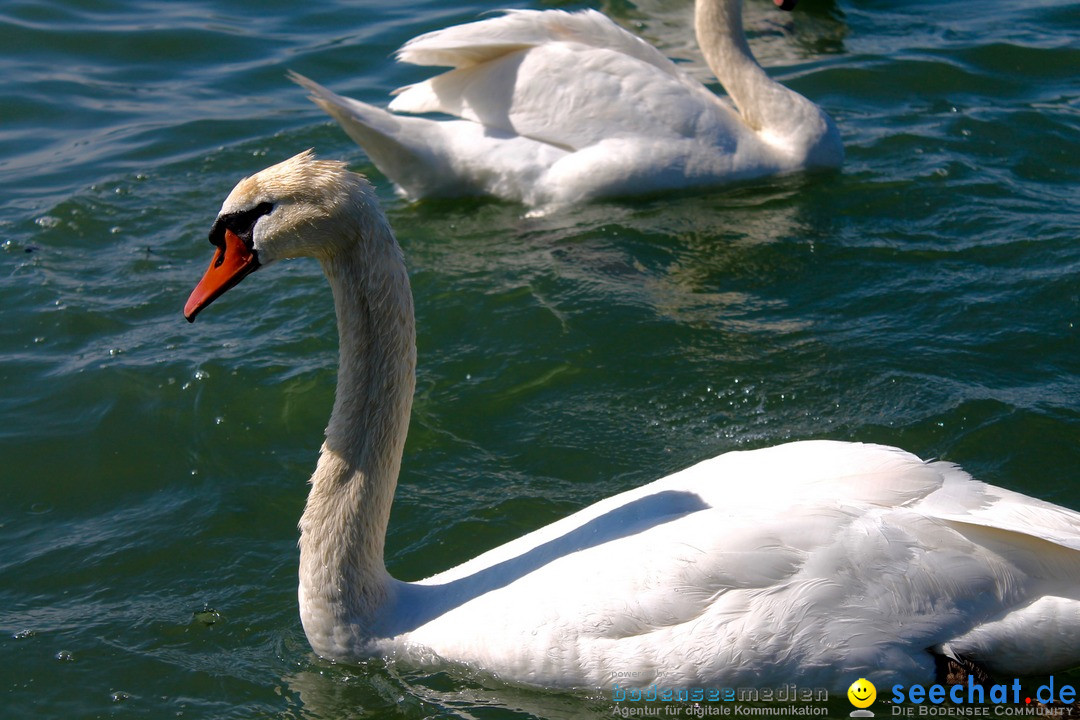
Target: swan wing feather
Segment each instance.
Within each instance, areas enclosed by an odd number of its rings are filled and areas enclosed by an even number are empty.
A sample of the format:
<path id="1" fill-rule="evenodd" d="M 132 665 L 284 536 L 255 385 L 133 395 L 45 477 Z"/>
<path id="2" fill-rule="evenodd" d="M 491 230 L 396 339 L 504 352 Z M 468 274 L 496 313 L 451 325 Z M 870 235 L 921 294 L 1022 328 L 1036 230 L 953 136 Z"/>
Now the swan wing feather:
<path id="1" fill-rule="evenodd" d="M 457 68 L 399 90 L 389 107 L 393 112 L 443 113 L 575 151 L 609 138 L 638 137 L 653 140 L 693 138 L 734 148 L 734 139 L 748 133 L 733 112 L 703 86 L 685 74 L 653 48 L 593 10 L 580 13 L 523 11 L 422 36 L 404 46 L 402 58 L 441 60 Z"/>
<path id="2" fill-rule="evenodd" d="M 616 496 L 424 582 L 433 585 L 469 585 L 488 574 L 487 584 L 460 593 L 457 604 L 408 635 L 409 640 L 445 655 L 510 668 L 548 684 L 603 686 L 623 665 L 644 672 L 636 681 L 693 684 L 718 676 L 756 686 L 784 683 L 794 675 L 832 687 L 843 679 L 832 677 L 839 658 L 847 674 L 860 667 L 880 678 L 930 677 L 934 669 L 929 649 L 963 638 L 962 647 L 996 648 L 1021 636 L 1025 623 L 1045 620 L 1045 612 L 1021 610 L 1056 589 L 1080 585 L 1080 554 L 1059 540 L 1080 537 L 1080 520 L 1065 513 L 1048 539 L 1040 528 L 994 529 L 995 519 L 1024 515 L 1012 505 L 1045 505 L 1013 493 L 1001 495 L 947 462 L 926 462 L 895 448 L 828 442 L 799 442 L 759 451 L 728 453 L 648 485 Z M 967 505 L 982 523 L 961 528 L 934 508 Z M 1057 622 L 1080 634 L 1080 617 L 1073 606 L 1058 604 Z M 686 650 L 675 664 L 664 653 L 674 647 Z M 456 630 L 464 625 L 478 630 L 466 640 Z"/>
<path id="3" fill-rule="evenodd" d="M 421 35 L 408 41 L 397 53 L 397 60 L 411 64 L 460 68 L 483 63 L 509 53 L 550 43 L 573 43 L 617 51 L 651 65 L 673 76 L 682 76 L 675 64 L 652 46 L 618 26 L 600 12 L 590 9 L 572 13 L 558 10 L 509 10 L 497 17 L 449 27 Z"/>
<path id="4" fill-rule="evenodd" d="M 528 193 L 536 183 L 521 183 L 521 178 L 538 177 L 542 171 L 566 155 L 566 151 L 553 145 L 463 120 L 436 122 L 423 118 L 398 115 L 364 102 L 342 96 L 295 72 L 288 76 L 309 91 L 310 98 L 341 125 L 348 135 L 365 149 L 368 155 L 382 171 L 393 178 L 402 192 L 410 197 L 440 196 L 448 197 L 486 192 L 527 202 L 533 200 Z"/>

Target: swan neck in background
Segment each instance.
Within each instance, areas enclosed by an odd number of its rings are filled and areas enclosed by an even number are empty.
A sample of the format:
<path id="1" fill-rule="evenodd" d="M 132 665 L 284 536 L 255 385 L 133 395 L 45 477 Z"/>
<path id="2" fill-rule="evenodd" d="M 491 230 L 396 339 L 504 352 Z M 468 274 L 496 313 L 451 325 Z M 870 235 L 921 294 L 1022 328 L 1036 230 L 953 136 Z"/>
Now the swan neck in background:
<path id="1" fill-rule="evenodd" d="M 762 130 L 764 119 L 760 110 L 761 90 L 775 84 L 766 74 L 754 58 L 745 37 L 742 19 L 743 0 L 697 0 L 695 7 L 695 30 L 699 46 L 710 69 L 724 87 L 747 124 L 754 130 Z"/>
<path id="2" fill-rule="evenodd" d="M 359 230 L 361 237 L 321 261 L 333 291 L 339 336 L 339 370 L 334 406 L 301 524 L 300 593 L 302 621 L 314 650 L 324 657 L 340 657 L 353 651 L 387 599 L 391 581 L 384 564 L 384 541 L 405 442 L 415 385 L 415 330 L 411 291 L 400 249 L 380 212 L 374 225 Z"/>
<path id="3" fill-rule="evenodd" d="M 708 64 L 735 104 L 744 122 L 761 140 L 793 162 L 808 167 L 839 167 L 843 160 L 843 147 L 839 132 L 832 121 L 822 109 L 798 93 L 773 80 L 757 62 L 751 52 L 744 33 L 742 18 L 742 0 L 697 0 L 695 7 L 695 27 L 699 45 Z"/>

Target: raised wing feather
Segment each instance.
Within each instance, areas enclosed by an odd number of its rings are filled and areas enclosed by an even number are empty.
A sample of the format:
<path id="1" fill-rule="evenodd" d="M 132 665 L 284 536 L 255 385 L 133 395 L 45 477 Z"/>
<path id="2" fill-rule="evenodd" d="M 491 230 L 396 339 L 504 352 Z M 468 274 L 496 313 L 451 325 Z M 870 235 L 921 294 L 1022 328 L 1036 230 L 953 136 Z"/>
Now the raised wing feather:
<path id="1" fill-rule="evenodd" d="M 390 105 L 392 111 L 415 113 L 444 113 L 573 151 L 622 136 L 679 140 L 690 138 L 734 148 L 738 138 L 747 132 L 734 114 L 719 99 L 644 42 L 621 29 L 595 11 L 579 13 L 521 11 L 497 18 L 431 33 L 404 46 L 402 59 L 449 64 L 457 68 L 400 90 Z"/>
<path id="2" fill-rule="evenodd" d="M 681 74 L 674 63 L 644 41 L 620 28 L 599 12 L 590 10 L 573 13 L 562 11 L 509 10 L 501 16 L 426 33 L 407 42 L 396 54 L 400 61 L 413 64 L 462 68 L 490 61 L 505 54 L 549 43 L 569 42 L 617 51 L 651 65 L 673 76 Z"/>

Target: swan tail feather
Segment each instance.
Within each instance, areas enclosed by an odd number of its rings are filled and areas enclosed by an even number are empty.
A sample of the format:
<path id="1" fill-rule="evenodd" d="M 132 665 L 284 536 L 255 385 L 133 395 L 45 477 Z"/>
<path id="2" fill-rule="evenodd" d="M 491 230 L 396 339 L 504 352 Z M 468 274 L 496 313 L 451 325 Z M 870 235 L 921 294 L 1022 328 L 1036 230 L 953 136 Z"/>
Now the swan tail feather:
<path id="1" fill-rule="evenodd" d="M 978 663 L 999 674 L 1025 675 L 1049 673 L 1062 669 L 1080 666 L 1080 513 L 997 487 L 969 481 L 965 497 L 969 507 L 958 507 L 959 492 L 949 498 L 951 488 L 948 482 L 933 502 L 946 506 L 932 515 L 974 544 L 1007 561 L 1010 566 L 1029 578 L 1028 602 L 1021 602 L 991 621 L 980 624 L 961 636 L 949 640 L 944 646 L 952 654 Z"/>
<path id="2" fill-rule="evenodd" d="M 1040 675 L 1080 666 L 1080 598 L 1045 595 L 1027 605 L 1004 615 L 995 621 L 983 624 L 947 643 L 949 650 L 962 657 L 972 659 L 998 675 Z"/>
<path id="3" fill-rule="evenodd" d="M 311 100 L 334 119 L 351 138 L 362 147 L 373 163 L 409 198 L 444 194 L 446 189 L 441 187 L 452 176 L 439 154 L 433 148 L 439 145 L 430 141 L 430 136 L 440 133 L 438 123 L 425 119 L 398 116 L 372 105 L 341 96 L 300 74 L 290 71 L 288 77 L 308 91 Z"/>

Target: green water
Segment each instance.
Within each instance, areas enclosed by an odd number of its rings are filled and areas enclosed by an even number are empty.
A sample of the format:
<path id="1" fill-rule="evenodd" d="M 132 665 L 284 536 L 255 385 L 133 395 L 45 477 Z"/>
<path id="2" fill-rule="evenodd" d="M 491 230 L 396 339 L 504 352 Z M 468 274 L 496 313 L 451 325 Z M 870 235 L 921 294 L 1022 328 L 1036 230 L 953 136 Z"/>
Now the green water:
<path id="1" fill-rule="evenodd" d="M 816 437 L 878 441 L 959 463 L 981 479 L 1080 508 L 1080 190 L 1080 13 L 1073 2 L 825 2 L 806 0 L 794 15 L 777 15 L 764 0 L 749 0 L 751 41 L 772 73 L 827 108 L 841 128 L 849 158 L 842 172 L 711 192 L 587 206 L 546 218 L 525 218 L 522 207 L 485 201 L 402 203 L 361 152 L 283 77 L 290 68 L 372 103 L 426 71 L 394 65 L 391 52 L 416 33 L 475 18 L 492 5 L 437 2 L 171 2 L 144 0 L 9 2 L 0 5 L 0 465 L 0 704 L 5 718 L 608 717 L 610 701 L 513 688 L 460 671 L 421 672 L 376 661 L 355 668 L 321 663 L 308 650 L 296 613 L 296 525 L 332 398 L 337 348 L 330 295 L 315 263 L 281 264 L 246 282 L 188 326 L 179 311 L 210 256 L 205 233 L 235 180 L 309 146 L 372 176 L 406 252 L 416 297 L 420 364 L 416 405 L 387 545 L 390 570 L 406 580 L 427 576 L 600 499 L 727 450 Z M 596 5 L 674 54 L 685 53 L 688 2 Z"/>

